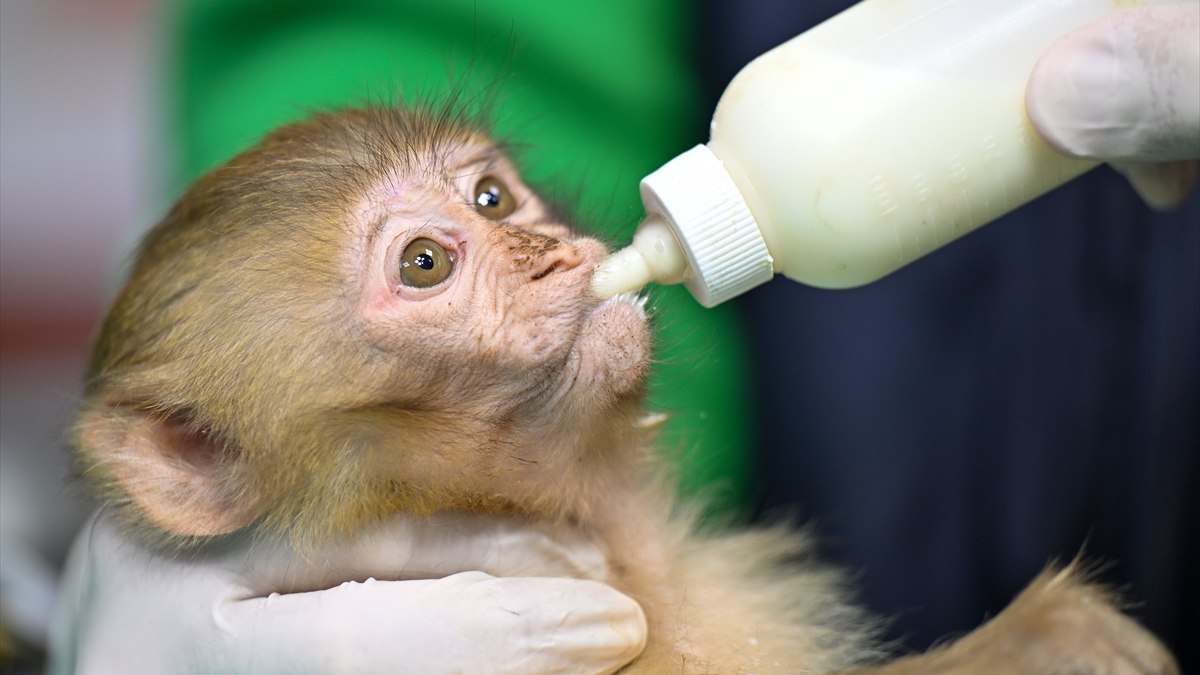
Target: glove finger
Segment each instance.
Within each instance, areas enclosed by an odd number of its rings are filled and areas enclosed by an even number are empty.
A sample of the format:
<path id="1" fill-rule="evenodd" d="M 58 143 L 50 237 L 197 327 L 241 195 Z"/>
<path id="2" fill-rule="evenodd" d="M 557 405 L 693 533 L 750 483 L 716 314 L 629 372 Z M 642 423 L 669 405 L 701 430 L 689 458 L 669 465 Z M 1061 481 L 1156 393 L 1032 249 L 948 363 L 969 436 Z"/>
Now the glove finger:
<path id="1" fill-rule="evenodd" d="M 1115 13 L 1064 36 L 1043 55 L 1033 70 L 1027 90 L 1027 108 L 1031 121 L 1048 142 L 1067 154 L 1109 160 L 1152 162 L 1200 158 L 1200 5 L 1188 3 L 1135 8 Z"/>
<path id="2" fill-rule="evenodd" d="M 591 673 L 613 673 L 643 652 L 647 637 L 647 622 L 641 607 L 629 597 L 602 583 L 586 579 L 532 578 L 495 578 L 484 581 L 495 595 L 488 594 L 510 611 L 522 617 L 523 630 L 517 635 L 504 635 L 502 631 L 486 631 L 509 645 L 524 645 L 525 654 L 516 672 Z"/>
<path id="3" fill-rule="evenodd" d="M 195 672 L 300 673 L 463 673 L 585 675 L 614 673 L 642 652 L 646 638 L 646 621 L 637 602 L 600 582 L 559 578 L 498 578 L 479 572 L 465 572 L 438 580 L 347 582 L 327 590 L 218 601 L 207 615 L 212 623 L 191 631 Z"/>
<path id="4" fill-rule="evenodd" d="M 1114 164 L 1113 168 L 1123 174 L 1146 204 L 1157 210 L 1169 210 L 1179 207 L 1188 197 L 1195 185 L 1197 173 L 1197 161 L 1179 161 L 1150 164 L 1136 164 L 1122 163 Z"/>

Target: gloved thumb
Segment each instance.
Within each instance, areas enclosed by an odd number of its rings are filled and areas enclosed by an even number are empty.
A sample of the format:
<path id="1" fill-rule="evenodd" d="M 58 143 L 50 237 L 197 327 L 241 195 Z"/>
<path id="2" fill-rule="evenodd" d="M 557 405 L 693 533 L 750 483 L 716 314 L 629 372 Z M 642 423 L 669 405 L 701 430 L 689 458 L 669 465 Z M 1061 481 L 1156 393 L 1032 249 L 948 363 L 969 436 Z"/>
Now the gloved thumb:
<path id="1" fill-rule="evenodd" d="M 1117 12 L 1064 36 L 1044 54 L 1033 70 L 1026 92 L 1026 105 L 1032 123 L 1051 145 L 1068 154 L 1099 159 L 1117 164 L 1151 205 L 1162 207 L 1187 195 L 1196 168 L 1190 160 L 1200 159 L 1200 2 L 1137 7 Z"/>

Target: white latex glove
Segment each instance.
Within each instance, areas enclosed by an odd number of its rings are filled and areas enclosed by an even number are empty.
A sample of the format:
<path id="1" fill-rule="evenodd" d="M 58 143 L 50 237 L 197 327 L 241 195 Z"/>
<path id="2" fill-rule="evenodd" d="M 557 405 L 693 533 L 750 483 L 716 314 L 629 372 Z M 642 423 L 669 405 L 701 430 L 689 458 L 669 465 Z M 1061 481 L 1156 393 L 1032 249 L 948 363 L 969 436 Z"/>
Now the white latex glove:
<path id="1" fill-rule="evenodd" d="M 355 539 L 332 543 L 300 557 L 280 542 L 235 540 L 217 550 L 171 556 L 153 552 L 135 542 L 103 511 L 87 524 L 71 554 L 60 611 L 52 637 L 51 673 L 251 673 L 256 675 L 320 673 L 612 673 L 634 658 L 645 645 L 646 621 L 638 604 L 601 582 L 568 577 L 607 578 L 607 569 L 601 552 L 578 536 L 545 532 L 512 520 L 446 514 L 428 520 L 399 516 Z"/>
<path id="2" fill-rule="evenodd" d="M 1176 206 L 1188 196 L 1196 175 L 1196 159 L 1200 158 L 1200 2 L 1190 1 L 1182 3 L 1140 7 L 1117 12 L 1064 36 L 1043 55 L 1035 67 L 1027 87 L 1026 106 L 1034 126 L 1054 146 L 1067 154 L 1104 160 L 1125 174 L 1146 203 L 1158 209 Z"/>

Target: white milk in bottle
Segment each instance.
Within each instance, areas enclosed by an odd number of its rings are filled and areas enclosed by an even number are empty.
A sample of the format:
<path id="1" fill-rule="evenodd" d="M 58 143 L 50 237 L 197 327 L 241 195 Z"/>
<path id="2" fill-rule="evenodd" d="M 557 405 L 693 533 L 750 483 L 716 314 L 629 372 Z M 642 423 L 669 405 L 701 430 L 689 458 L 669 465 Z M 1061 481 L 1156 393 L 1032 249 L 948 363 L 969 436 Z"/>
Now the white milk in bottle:
<path id="1" fill-rule="evenodd" d="M 815 287 L 842 288 L 869 283 L 1092 168 L 1097 162 L 1064 157 L 1041 140 L 1028 121 L 1024 104 L 1025 85 L 1037 58 L 1060 36 L 1110 12 L 1146 2 L 1107 0 L 867 0 L 754 60 L 733 79 L 721 98 L 712 121 L 710 141 L 679 156 L 643 180 L 641 190 L 648 215 L 629 246 L 600 264 L 592 287 L 602 298 L 652 282 L 685 283 L 703 305 L 714 306 L 780 274 Z"/>

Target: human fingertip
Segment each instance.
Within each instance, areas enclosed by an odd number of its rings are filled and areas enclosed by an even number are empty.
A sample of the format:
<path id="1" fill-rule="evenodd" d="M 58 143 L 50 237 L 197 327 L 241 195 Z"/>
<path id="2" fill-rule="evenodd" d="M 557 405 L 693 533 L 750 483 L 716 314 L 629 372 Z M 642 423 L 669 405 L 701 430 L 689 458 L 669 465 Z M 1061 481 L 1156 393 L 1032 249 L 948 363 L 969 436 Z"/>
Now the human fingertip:
<path id="1" fill-rule="evenodd" d="M 1117 164 L 1113 167 L 1125 176 L 1142 200 L 1153 209 L 1160 211 L 1168 211 L 1177 208 L 1183 204 L 1195 188 L 1198 170 L 1197 162 L 1185 160 L 1150 164 Z"/>
<path id="2" fill-rule="evenodd" d="M 639 603 L 629 598 L 631 606 L 628 616 L 622 621 L 613 626 L 614 631 L 618 632 L 627 648 L 622 656 L 630 660 L 641 654 L 646 647 L 648 635 L 648 623 L 644 611 Z"/>
<path id="3" fill-rule="evenodd" d="M 1068 34 L 1051 46 L 1034 65 L 1026 89 L 1026 112 L 1037 131 L 1049 144 L 1065 154 L 1078 157 L 1092 157 L 1105 152 L 1103 146 L 1113 143 L 1113 133 L 1126 126 L 1120 120 L 1125 114 L 1122 94 L 1128 90 L 1119 82 L 1121 69 L 1115 62 L 1114 50 L 1107 31 L 1090 28 Z"/>
<path id="4" fill-rule="evenodd" d="M 598 631 L 605 636 L 601 638 L 599 634 L 593 633 L 597 639 L 591 645 L 598 650 L 596 656 L 611 663 L 615 672 L 641 655 L 646 648 L 648 637 L 648 623 L 641 605 L 626 595 L 608 586 L 609 592 L 616 597 L 616 601 L 610 604 L 602 617 L 597 617 L 601 623 L 593 625 L 593 631 Z"/>

